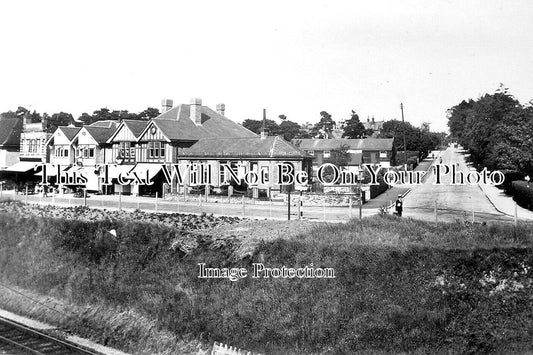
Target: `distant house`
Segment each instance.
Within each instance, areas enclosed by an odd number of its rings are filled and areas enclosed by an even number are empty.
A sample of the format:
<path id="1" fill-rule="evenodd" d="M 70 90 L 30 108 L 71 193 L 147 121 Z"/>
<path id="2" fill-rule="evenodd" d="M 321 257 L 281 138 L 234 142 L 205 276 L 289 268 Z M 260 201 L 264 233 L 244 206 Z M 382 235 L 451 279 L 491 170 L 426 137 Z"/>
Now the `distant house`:
<path id="1" fill-rule="evenodd" d="M 378 164 L 384 167 L 389 167 L 393 163 L 395 155 L 394 142 L 393 138 L 384 139 L 376 138 L 354 139 L 299 139 L 293 140 L 293 143 L 310 155 L 314 157 L 313 166 L 319 166 L 327 162 L 331 157 L 331 151 L 345 146 L 350 155 L 350 159 L 347 164 L 347 167 L 357 167 L 363 163 Z"/>
<path id="2" fill-rule="evenodd" d="M 12 118 L 0 117 L 0 169 L 4 170 L 19 162 L 20 139 L 23 126 L 23 118 L 21 117 Z"/>
<path id="3" fill-rule="evenodd" d="M 381 132 L 383 128 L 383 123 L 384 125 L 385 121 L 375 121 L 374 117 L 371 118 L 373 119 L 367 118 L 367 122 L 362 122 L 362 123 L 366 130 L 371 130 L 372 132 L 372 137 L 377 137 Z"/>

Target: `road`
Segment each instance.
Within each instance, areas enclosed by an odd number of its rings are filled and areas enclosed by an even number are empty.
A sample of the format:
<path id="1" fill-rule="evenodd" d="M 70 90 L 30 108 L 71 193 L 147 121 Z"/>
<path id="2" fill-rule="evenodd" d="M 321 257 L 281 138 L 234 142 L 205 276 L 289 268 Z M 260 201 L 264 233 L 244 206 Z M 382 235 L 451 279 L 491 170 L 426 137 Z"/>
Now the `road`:
<path id="1" fill-rule="evenodd" d="M 437 221 L 473 221 L 477 222 L 500 221 L 512 222 L 513 218 L 497 211 L 478 185 L 464 184 L 466 185 L 451 184 L 451 172 L 445 176 L 442 172 L 441 184 L 435 184 L 437 178 L 433 166 L 425 178 L 423 184 L 411 185 L 412 190 L 406 197 L 404 201 L 404 216 L 419 219 L 435 221 L 435 203 L 437 207 Z M 458 150 L 451 147 L 441 153 L 442 163 L 450 166 L 456 164 L 457 170 L 466 174 L 471 171 L 465 161 L 465 156 Z"/>

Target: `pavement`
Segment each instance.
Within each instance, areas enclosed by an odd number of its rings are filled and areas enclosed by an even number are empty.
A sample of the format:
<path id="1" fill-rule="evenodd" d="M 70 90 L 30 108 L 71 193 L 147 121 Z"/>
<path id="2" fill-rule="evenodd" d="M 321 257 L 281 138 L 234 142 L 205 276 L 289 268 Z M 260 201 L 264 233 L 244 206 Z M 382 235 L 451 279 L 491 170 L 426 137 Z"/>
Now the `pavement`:
<path id="1" fill-rule="evenodd" d="M 516 216 L 518 219 L 533 220 L 533 212 L 520 206 L 513 200 L 512 196 L 507 195 L 504 191 L 493 185 L 478 184 L 479 187 L 487 197 L 496 210 L 506 215 L 514 217 Z M 471 169 L 475 169 L 468 164 Z M 464 153 L 463 150 L 459 152 Z M 531 187 L 533 189 L 533 183 Z"/>

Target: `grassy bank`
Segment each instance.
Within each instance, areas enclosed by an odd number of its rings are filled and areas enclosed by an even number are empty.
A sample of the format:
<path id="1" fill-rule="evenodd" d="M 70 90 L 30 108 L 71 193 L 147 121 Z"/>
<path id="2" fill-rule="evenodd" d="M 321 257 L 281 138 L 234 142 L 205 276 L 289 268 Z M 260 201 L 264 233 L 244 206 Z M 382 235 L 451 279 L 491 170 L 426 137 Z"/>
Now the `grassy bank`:
<path id="1" fill-rule="evenodd" d="M 44 297 L 51 297 L 71 306 L 78 316 L 60 320 L 62 324 L 110 345 L 135 353 L 151 353 L 162 352 L 181 339 L 189 342 L 190 348 L 180 352 L 197 353 L 199 341 L 207 344 L 216 340 L 246 349 L 272 354 L 334 354 L 408 352 L 414 353 L 455 352 L 520 352 L 533 348 L 533 307 L 532 251 L 533 231 L 529 228 L 456 224 L 432 224 L 403 219 L 377 217 L 340 225 L 322 224 L 301 235 L 288 235 L 258 243 L 253 253 L 240 253 L 242 241 L 238 238 L 192 234 L 159 224 L 114 220 L 92 222 L 23 215 L 5 212 L 0 214 L 0 276 L 3 281 Z M 336 279 L 256 279 L 249 277 L 233 282 L 226 279 L 198 279 L 198 262 L 213 267 L 244 267 L 251 271 L 254 261 L 270 267 L 300 267 L 308 265 L 334 268 Z M 134 342 L 153 342 L 144 349 Z M 116 240 L 105 232 L 116 228 Z M 276 229 L 276 221 L 269 226 Z M 90 309 L 92 313 L 79 310 Z"/>

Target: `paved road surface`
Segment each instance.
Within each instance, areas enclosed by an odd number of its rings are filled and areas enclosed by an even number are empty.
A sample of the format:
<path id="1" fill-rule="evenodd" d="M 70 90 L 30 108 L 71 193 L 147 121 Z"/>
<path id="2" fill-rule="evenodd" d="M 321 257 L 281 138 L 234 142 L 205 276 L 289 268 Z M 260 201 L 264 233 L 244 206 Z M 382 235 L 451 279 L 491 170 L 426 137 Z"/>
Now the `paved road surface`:
<path id="1" fill-rule="evenodd" d="M 404 204 L 404 216 L 414 218 L 435 221 L 435 202 L 437 205 L 437 219 L 440 221 L 470 221 L 474 218 L 475 222 L 500 221 L 512 222 L 513 218 L 505 215 L 497 211 L 478 185 L 451 185 L 451 174 L 444 175 L 440 185 L 436 185 L 436 176 L 432 167 L 422 185 L 411 185 L 412 189 L 405 199 Z M 470 170 L 465 161 L 464 156 L 461 152 L 453 148 L 449 148 L 441 153 L 442 160 L 442 164 L 450 165 L 454 164 L 458 166 L 457 171 L 462 171 L 466 175 Z"/>

